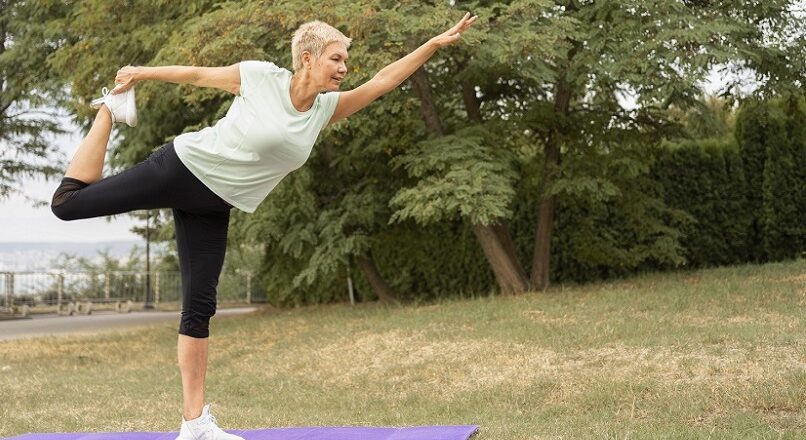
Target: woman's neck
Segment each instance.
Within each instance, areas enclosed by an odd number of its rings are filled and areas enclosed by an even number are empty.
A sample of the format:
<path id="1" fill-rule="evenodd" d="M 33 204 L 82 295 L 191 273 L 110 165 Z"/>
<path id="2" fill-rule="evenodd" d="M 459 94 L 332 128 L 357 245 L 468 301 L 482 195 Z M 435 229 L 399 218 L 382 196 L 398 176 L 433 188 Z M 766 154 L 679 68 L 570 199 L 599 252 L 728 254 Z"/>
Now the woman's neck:
<path id="1" fill-rule="evenodd" d="M 310 110 L 316 97 L 319 92 L 308 77 L 303 78 L 301 74 L 295 73 L 292 75 L 289 93 L 292 104 L 297 111 L 304 112 Z"/>

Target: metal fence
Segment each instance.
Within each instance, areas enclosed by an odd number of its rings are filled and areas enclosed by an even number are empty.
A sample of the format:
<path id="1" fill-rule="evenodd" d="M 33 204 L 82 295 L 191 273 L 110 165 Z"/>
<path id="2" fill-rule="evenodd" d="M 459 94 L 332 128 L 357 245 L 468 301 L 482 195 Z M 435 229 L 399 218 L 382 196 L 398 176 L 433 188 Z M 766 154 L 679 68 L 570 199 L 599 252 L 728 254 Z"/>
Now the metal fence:
<path id="1" fill-rule="evenodd" d="M 132 272 L 110 271 L 101 273 L 93 272 L 0 272 L 0 311 L 20 313 L 24 314 L 33 308 L 55 308 L 60 313 L 89 312 L 93 305 L 109 304 L 119 311 L 130 311 L 133 303 L 146 303 L 147 286 L 150 286 L 150 303 L 155 306 L 163 302 L 178 302 L 182 300 L 180 272 Z M 245 272 L 233 275 L 221 274 L 216 297 L 220 303 L 244 303 L 261 302 L 266 296 L 261 292 L 254 292 L 253 274 Z M 75 310 L 85 306 L 86 310 Z"/>

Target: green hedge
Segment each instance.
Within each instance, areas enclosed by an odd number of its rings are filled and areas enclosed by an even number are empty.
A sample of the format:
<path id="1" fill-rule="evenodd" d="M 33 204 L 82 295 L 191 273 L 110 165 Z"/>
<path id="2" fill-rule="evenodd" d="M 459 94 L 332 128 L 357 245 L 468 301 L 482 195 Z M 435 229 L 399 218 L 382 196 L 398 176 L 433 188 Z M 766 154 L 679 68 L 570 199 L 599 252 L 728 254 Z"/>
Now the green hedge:
<path id="1" fill-rule="evenodd" d="M 696 267 L 753 262 L 774 261 L 799 257 L 806 249 L 806 151 L 804 147 L 804 106 L 804 99 L 786 98 L 770 102 L 748 102 L 739 111 L 735 138 L 697 140 L 673 144 L 661 152 L 652 172 L 663 188 L 663 200 L 670 207 L 680 209 L 691 215 L 693 222 L 673 225 L 682 232 L 681 243 L 688 264 Z"/>
<path id="2" fill-rule="evenodd" d="M 732 140 L 705 140 L 686 142 L 670 146 L 661 153 L 653 169 L 653 175 L 663 189 L 663 199 L 667 206 L 682 210 L 691 216 L 691 221 L 671 225 L 681 232 L 680 244 L 684 250 L 684 256 L 688 265 L 693 266 L 727 265 L 746 261 L 748 256 L 748 233 L 754 214 L 749 210 L 747 186 L 739 150 Z"/>

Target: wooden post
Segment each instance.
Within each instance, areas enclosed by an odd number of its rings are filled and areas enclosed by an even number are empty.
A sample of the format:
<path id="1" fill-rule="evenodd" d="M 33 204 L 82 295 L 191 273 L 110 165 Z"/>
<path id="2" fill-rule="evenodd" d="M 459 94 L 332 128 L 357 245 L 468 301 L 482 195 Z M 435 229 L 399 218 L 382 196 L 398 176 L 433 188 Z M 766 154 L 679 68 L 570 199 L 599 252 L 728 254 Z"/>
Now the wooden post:
<path id="1" fill-rule="evenodd" d="M 154 303 L 155 307 L 159 304 L 160 298 L 160 274 L 157 270 L 155 273 L 155 294 Z"/>
<path id="2" fill-rule="evenodd" d="M 351 277 L 350 268 L 350 264 L 352 257 L 353 256 L 348 256 L 347 263 L 347 276 L 348 290 L 348 294 L 350 302 L 351 305 L 355 305 L 354 291 Z"/>
<path id="3" fill-rule="evenodd" d="M 350 302 L 351 305 L 355 305 L 354 294 L 352 282 L 351 277 L 348 275 L 347 279 L 348 283 L 348 291 Z"/>
<path id="4" fill-rule="evenodd" d="M 246 302 L 247 304 L 251 304 L 251 272 L 246 272 Z"/>
<path id="5" fill-rule="evenodd" d="M 14 274 L 10 272 L 5 274 L 6 292 L 6 307 L 10 309 L 13 305 L 13 295 L 14 285 L 13 287 L 14 279 Z"/>
<path id="6" fill-rule="evenodd" d="M 57 307 L 60 307 L 63 300 L 64 288 L 64 273 L 60 272 L 58 275 L 57 298 Z"/>
<path id="7" fill-rule="evenodd" d="M 110 297 L 110 276 L 109 271 L 105 271 L 105 278 L 104 297 L 107 302 L 108 301 Z"/>

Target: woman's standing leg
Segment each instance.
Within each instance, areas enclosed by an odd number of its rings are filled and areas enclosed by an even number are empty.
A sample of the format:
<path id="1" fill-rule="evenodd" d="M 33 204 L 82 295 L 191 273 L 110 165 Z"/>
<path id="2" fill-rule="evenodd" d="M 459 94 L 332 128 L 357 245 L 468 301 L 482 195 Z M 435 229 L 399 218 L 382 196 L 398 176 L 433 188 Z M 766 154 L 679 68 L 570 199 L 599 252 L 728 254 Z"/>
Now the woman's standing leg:
<path id="1" fill-rule="evenodd" d="M 110 112 L 104 104 L 98 112 L 90 130 L 80 145 L 65 173 L 65 177 L 70 177 L 89 184 L 95 182 L 101 178 L 108 143 L 112 126 L 112 118 Z"/>
<path id="2" fill-rule="evenodd" d="M 177 345 L 179 366 L 182 378 L 183 396 L 183 416 L 185 420 L 191 420 L 201 416 L 204 404 L 204 385 L 207 365 L 208 353 L 209 319 L 215 314 L 217 302 L 217 287 L 225 256 L 230 210 L 197 213 L 181 209 L 173 209 L 177 243 L 182 279 L 182 312 Z"/>
<path id="3" fill-rule="evenodd" d="M 208 338 L 195 338 L 179 333 L 177 344 L 178 359 L 182 383 L 183 405 L 183 416 L 185 420 L 192 420 L 197 418 L 201 415 L 204 404 L 204 388 L 208 358 Z"/>

